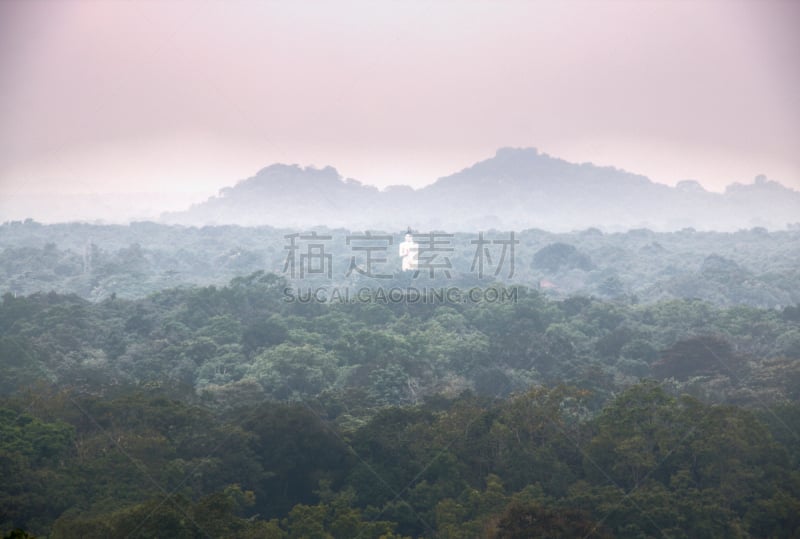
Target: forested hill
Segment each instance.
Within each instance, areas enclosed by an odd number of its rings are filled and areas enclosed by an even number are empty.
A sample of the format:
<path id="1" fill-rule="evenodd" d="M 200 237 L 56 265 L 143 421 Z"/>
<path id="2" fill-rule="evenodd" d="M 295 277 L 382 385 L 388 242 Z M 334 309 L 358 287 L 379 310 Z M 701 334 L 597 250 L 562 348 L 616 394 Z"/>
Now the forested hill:
<path id="1" fill-rule="evenodd" d="M 510 254 L 506 257 L 502 271 L 488 270 L 480 277 L 473 266 L 479 232 L 458 232 L 443 238 L 453 250 L 445 253 L 452 264 L 451 278 L 438 284 L 458 286 L 484 286 L 496 281 L 538 288 L 556 299 L 578 294 L 625 302 L 650 303 L 656 301 L 697 298 L 716 304 L 777 308 L 800 303 L 800 230 L 771 232 L 759 227 L 731 233 L 704 232 L 688 229 L 666 234 L 638 228 L 624 233 L 603 233 L 595 228 L 559 234 L 533 229 L 517 231 L 512 275 Z M 0 224 L 0 292 L 22 295 L 50 291 L 75 294 L 97 302 L 112 296 L 136 299 L 166 288 L 184 285 L 223 285 L 235 277 L 259 271 L 287 274 L 288 234 L 311 232 L 307 229 L 226 226 L 197 228 L 134 222 L 130 226 L 77 224 L 43 225 L 29 221 Z M 320 235 L 331 236 L 324 246 L 332 258 L 333 270 L 325 286 L 356 286 L 365 280 L 357 273 L 346 276 L 352 256 L 362 265 L 364 252 L 355 251 L 346 238 L 364 233 L 353 229 L 314 229 Z M 392 286 L 402 282 L 398 249 L 406 227 L 385 231 L 393 243 L 384 242 L 386 262 L 379 271 L 393 276 L 394 280 L 367 283 Z M 509 239 L 511 230 L 485 230 L 484 239 Z M 419 229 L 421 241 L 428 231 Z"/>
<path id="2" fill-rule="evenodd" d="M 472 230 L 478 228 L 539 228 L 561 232 L 590 227 L 601 227 L 607 230 L 642 228 L 669 231 L 692 227 L 703 230 L 734 230 L 756 226 L 779 230 L 799 222 L 800 210 L 800 193 L 759 175 L 752 184 L 732 184 L 722 193 L 708 192 L 697 181 L 685 180 L 672 187 L 655 183 L 645 177 L 611 167 L 572 163 L 539 152 L 535 149 L 502 148 L 494 156 L 418 190 L 405 186 L 395 186 L 382 191 L 349 178 L 345 180 L 333 167 L 317 168 L 278 164 L 266 167 L 253 176 L 184 211 L 168 213 L 163 216 L 163 222 L 203 226 L 233 224 L 252 226 L 301 227 L 314 226 L 399 229 L 411 223 L 418 227 L 457 230 Z"/>
<path id="3" fill-rule="evenodd" d="M 0 533 L 18 527 L 51 539 L 136 537 L 338 538 L 527 538 L 532 526 L 546 537 L 793 537 L 799 530 L 800 309 L 719 308 L 698 300 L 629 305 L 579 297 L 554 301 L 531 289 L 513 289 L 515 301 L 429 304 L 304 304 L 284 301 L 282 277 L 257 272 L 220 287 L 167 289 L 140 300 L 108 299 L 95 303 L 68 294 L 5 295 L 0 306 L 0 467 Z"/>

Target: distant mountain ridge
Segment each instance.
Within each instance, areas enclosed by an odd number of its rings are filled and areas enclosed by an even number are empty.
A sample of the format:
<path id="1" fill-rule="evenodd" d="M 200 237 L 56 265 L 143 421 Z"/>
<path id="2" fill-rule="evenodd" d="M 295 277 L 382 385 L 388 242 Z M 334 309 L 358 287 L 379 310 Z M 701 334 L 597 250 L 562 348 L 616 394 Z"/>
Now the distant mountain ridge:
<path id="1" fill-rule="evenodd" d="M 275 164 L 262 169 L 255 175 L 184 211 L 162 214 L 162 222 L 189 225 L 231 224 L 288 227 L 322 226 L 355 229 L 398 229 L 410 226 L 422 230 L 526 229 L 533 228 L 561 231 L 598 227 L 613 230 L 644 228 L 666 231 L 689 227 L 712 230 L 733 230 L 758 226 L 779 230 L 800 220 L 800 193 L 759 175 L 753 184 L 733 184 L 723 193 L 708 192 L 697 181 L 685 180 L 672 187 L 652 182 L 646 177 L 610 167 L 601 167 L 588 163 L 576 164 L 552 157 L 533 148 L 501 148 L 495 155 L 421 189 L 395 186 L 382 190 L 343 177 L 332 166 L 319 169 L 294 165 Z"/>

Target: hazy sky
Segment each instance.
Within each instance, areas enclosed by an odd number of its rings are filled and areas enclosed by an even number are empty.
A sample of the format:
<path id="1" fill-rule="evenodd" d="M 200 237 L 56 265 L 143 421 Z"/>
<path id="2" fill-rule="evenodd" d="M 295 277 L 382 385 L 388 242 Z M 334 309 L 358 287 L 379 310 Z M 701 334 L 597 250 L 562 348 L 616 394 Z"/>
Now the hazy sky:
<path id="1" fill-rule="evenodd" d="M 749 183 L 759 173 L 800 190 L 800 2 L 736 1 L 399 2 L 310 2 L 132 1 L 0 1 L 0 197 L 16 193 L 150 192 L 212 193 L 274 162 L 335 166 L 342 174 L 378 186 L 400 183 L 421 186 L 494 154 L 499 146 L 528 146 L 573 161 L 617 166 L 669 184 L 692 177 L 715 191 L 734 181 Z"/>

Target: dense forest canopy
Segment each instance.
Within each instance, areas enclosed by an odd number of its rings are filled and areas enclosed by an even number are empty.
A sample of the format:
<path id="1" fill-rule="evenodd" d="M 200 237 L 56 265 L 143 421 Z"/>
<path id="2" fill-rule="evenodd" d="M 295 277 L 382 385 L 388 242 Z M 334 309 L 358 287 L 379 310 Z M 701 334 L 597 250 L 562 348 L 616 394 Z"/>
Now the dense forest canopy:
<path id="1" fill-rule="evenodd" d="M 451 284 L 506 290 L 505 301 L 449 302 L 288 302 L 285 290 L 298 284 L 279 272 L 242 273 L 225 284 L 193 285 L 220 277 L 196 271 L 175 287 L 158 288 L 156 262 L 172 237 L 191 234 L 198 238 L 173 260 L 211 257 L 214 235 L 251 235 L 249 229 L 181 229 L 148 225 L 117 227 L 53 226 L 5 225 L 3 260 L 21 276 L 52 272 L 84 242 L 74 231 L 88 231 L 108 243 L 105 265 L 53 280 L 60 286 L 102 282 L 95 273 L 102 266 L 110 283 L 128 283 L 127 293 L 6 292 L 0 305 L 0 464 L 3 470 L 0 531 L 19 529 L 43 537 L 334 537 L 790 537 L 800 532 L 800 422 L 800 308 L 795 305 L 756 307 L 733 299 L 637 298 L 620 282 L 616 294 L 574 294 L 496 280 L 481 283 L 454 276 Z M 684 233 L 682 255 L 699 261 L 694 279 L 736 279 L 744 264 L 759 268 L 778 290 L 790 288 L 793 235 L 746 231 L 731 235 Z M 610 238 L 592 231 L 556 238 L 534 230 L 522 245 L 543 245 L 518 258 L 518 274 L 553 279 L 594 271 L 607 262 L 589 247 L 617 243 L 635 252 L 657 243 L 673 248 L 668 238 L 644 230 Z M 62 246 L 22 247 L 20 238 L 55 232 L 63 229 Z M 146 247 L 125 247 L 140 226 L 151 235 Z M 654 276 L 664 271 L 641 262 L 628 272 Z M 700 258 L 701 244 L 717 238 L 716 254 Z M 755 236 L 770 257 L 755 257 Z M 410 284 L 401 272 L 389 284 Z M 138 261 L 128 282 L 119 277 Z"/>

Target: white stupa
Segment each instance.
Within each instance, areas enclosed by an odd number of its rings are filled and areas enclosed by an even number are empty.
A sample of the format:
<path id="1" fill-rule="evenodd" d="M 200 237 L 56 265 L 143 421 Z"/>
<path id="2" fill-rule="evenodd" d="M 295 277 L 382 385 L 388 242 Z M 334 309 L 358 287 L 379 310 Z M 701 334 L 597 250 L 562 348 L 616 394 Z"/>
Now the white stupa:
<path id="1" fill-rule="evenodd" d="M 414 241 L 413 236 L 410 229 L 409 229 L 405 236 L 404 241 L 399 244 L 399 255 L 402 259 L 402 263 L 401 267 L 403 271 L 414 271 L 418 270 L 419 244 Z"/>

